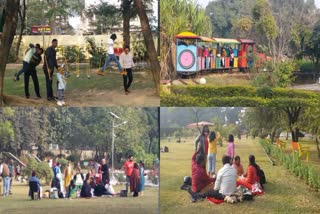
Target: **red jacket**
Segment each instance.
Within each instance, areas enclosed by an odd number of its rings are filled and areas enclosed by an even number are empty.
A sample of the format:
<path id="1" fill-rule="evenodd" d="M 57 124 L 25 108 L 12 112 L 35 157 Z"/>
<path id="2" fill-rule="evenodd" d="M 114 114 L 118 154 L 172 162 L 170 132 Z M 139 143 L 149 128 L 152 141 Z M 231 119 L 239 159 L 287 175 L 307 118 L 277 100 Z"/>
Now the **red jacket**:
<path id="1" fill-rule="evenodd" d="M 214 182 L 214 179 L 209 177 L 207 174 L 206 169 L 202 166 L 196 163 L 195 159 L 197 154 L 199 153 L 195 152 L 192 158 L 192 191 L 195 192 L 199 192 L 205 187 L 211 183 Z"/>
<path id="2" fill-rule="evenodd" d="M 247 175 L 245 181 L 248 183 L 253 184 L 257 182 L 260 182 L 260 180 L 257 174 L 257 171 L 255 167 L 250 165 L 249 166 L 247 170 Z"/>
<path id="3" fill-rule="evenodd" d="M 127 176 L 131 176 L 133 170 L 134 162 L 133 161 L 129 161 L 127 160 L 123 166 L 123 167 L 125 170 L 126 177 Z"/>

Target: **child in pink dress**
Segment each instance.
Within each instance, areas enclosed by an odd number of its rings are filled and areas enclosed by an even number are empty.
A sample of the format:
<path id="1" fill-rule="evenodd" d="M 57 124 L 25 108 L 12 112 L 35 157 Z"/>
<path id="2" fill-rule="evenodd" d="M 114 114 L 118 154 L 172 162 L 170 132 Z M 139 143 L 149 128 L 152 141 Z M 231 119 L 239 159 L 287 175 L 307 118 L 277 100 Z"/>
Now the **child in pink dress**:
<path id="1" fill-rule="evenodd" d="M 234 156 L 234 148 L 235 150 L 234 145 L 234 136 L 231 134 L 229 134 L 228 139 L 227 152 L 226 156 L 227 155 L 231 157 L 231 162 L 233 162 Z"/>

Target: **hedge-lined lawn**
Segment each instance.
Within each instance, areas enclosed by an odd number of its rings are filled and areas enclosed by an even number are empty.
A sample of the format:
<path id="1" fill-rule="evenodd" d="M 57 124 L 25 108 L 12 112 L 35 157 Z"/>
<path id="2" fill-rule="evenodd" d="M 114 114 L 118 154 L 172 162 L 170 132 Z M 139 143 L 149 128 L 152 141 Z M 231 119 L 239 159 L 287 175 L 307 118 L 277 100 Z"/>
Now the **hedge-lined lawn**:
<path id="1" fill-rule="evenodd" d="M 310 158 L 309 163 L 313 165 L 316 170 L 317 170 L 319 175 L 320 175 L 320 159 L 318 156 L 318 154 L 315 140 L 307 140 L 303 138 L 300 138 L 299 142 L 302 146 L 306 146 L 309 147 L 310 153 Z M 286 140 L 284 139 L 282 139 L 280 140 L 286 142 L 286 146 L 284 150 L 287 154 L 290 154 L 292 151 L 292 146 L 291 141 L 290 139 Z M 301 159 L 303 159 L 306 164 L 308 163 L 305 160 L 305 156 Z"/>
<path id="2" fill-rule="evenodd" d="M 43 199 L 39 201 L 32 201 L 27 197 L 28 187 L 24 184 L 15 184 L 13 188 L 13 195 L 5 198 L 0 197 L 0 213 L 3 214 L 41 214 L 91 214 L 117 213 L 124 214 L 129 213 L 138 214 L 142 213 L 151 214 L 157 214 L 159 209 L 158 207 L 159 189 L 152 187 L 147 187 L 143 197 L 139 197 L 135 198 L 131 197 L 125 198 L 120 197 L 108 198 L 75 199 L 71 200 L 67 199 Z M 126 187 L 122 186 L 116 186 L 115 190 L 118 191 Z M 44 190 L 48 189 L 50 187 L 44 187 Z"/>
<path id="3" fill-rule="evenodd" d="M 162 90 L 161 97 L 161 106 L 193 106 L 208 107 L 223 106 L 227 107 L 244 106 L 248 107 L 265 106 L 273 107 L 292 106 L 318 106 L 320 101 L 320 94 L 314 92 L 281 88 L 270 88 L 266 87 L 262 88 L 257 88 L 249 86 L 225 86 L 221 87 L 217 86 L 205 86 L 198 85 L 194 86 L 171 86 Z"/>
<path id="4" fill-rule="evenodd" d="M 122 76 L 117 71 L 111 72 L 107 69 L 104 76 L 98 76 L 96 73 L 97 69 L 92 69 L 90 73 L 90 79 L 87 78 L 87 66 L 83 64 L 79 66 L 80 78 L 75 77 L 77 74 L 75 65 L 70 66 L 71 76 L 67 81 L 67 88 L 65 93 L 66 101 L 71 106 L 110 106 L 127 105 L 141 106 L 146 104 L 149 106 L 159 106 L 160 98 L 155 95 L 154 85 L 150 71 L 137 72 L 133 74 L 132 94 L 126 96 L 124 93 Z M 41 66 L 38 66 L 37 70 L 40 86 L 40 92 L 43 99 L 39 100 L 35 100 L 35 98 L 32 79 L 30 77 L 30 83 L 29 88 L 31 96 L 30 100 L 25 99 L 23 75 L 20 76 L 20 81 L 16 82 L 13 81 L 14 73 L 21 69 L 21 66 L 10 66 L 6 71 L 4 83 L 4 91 L 5 95 L 9 96 L 9 105 L 41 106 L 56 105 L 55 103 L 47 102 L 46 95 L 45 77 Z M 55 95 L 56 93 L 56 77 L 54 77 L 53 88 Z"/>
<path id="5" fill-rule="evenodd" d="M 281 165 L 272 166 L 269 161 L 258 142 L 258 139 L 255 140 L 242 138 L 242 140 L 235 139 L 235 153 L 242 158 L 242 162 L 245 168 L 248 164 L 247 158 L 249 154 L 255 154 L 257 163 L 264 169 L 266 175 L 267 181 L 265 188 L 266 193 L 262 196 L 256 197 L 254 201 L 250 202 L 239 203 L 234 205 L 224 203 L 219 205 L 213 204 L 206 201 L 191 203 L 189 193 L 180 189 L 184 176 L 191 174 L 191 159 L 193 152 L 193 139 L 187 139 L 187 143 L 178 144 L 176 143 L 170 143 L 166 140 L 161 141 L 161 147 L 169 146 L 169 153 L 161 153 L 161 172 L 160 177 L 161 183 L 160 188 L 160 209 L 161 213 L 182 213 L 186 214 L 193 213 L 213 213 L 217 214 L 224 213 L 319 213 L 320 201 L 320 193 L 312 191 L 303 181 L 297 178 L 288 171 Z M 217 169 L 221 168 L 221 157 L 226 151 L 226 143 L 224 142 L 222 147 L 218 146 L 217 163 Z"/>

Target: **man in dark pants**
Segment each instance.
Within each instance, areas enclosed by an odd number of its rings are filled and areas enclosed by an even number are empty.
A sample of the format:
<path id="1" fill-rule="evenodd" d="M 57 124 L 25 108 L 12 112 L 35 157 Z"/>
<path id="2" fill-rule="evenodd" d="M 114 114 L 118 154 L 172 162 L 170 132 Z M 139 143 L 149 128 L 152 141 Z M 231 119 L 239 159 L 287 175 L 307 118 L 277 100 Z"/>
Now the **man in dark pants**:
<path id="1" fill-rule="evenodd" d="M 46 80 L 46 84 L 47 96 L 48 101 L 55 101 L 55 97 L 53 95 L 52 80 L 54 69 L 54 68 L 58 69 L 58 67 L 56 57 L 56 52 L 55 48 L 57 47 L 58 43 L 57 39 L 53 39 L 52 41 L 52 45 L 48 48 L 47 48 L 45 52 L 43 68 Z"/>
<path id="2" fill-rule="evenodd" d="M 32 57 L 28 66 L 28 68 L 25 72 L 24 77 L 25 90 L 25 94 L 27 99 L 30 98 L 29 87 L 29 81 L 31 75 L 34 85 L 34 87 L 37 98 L 41 98 L 40 94 L 39 85 L 36 68 L 40 63 L 42 59 L 41 55 L 43 54 L 43 50 L 42 48 L 38 48 L 37 51 Z"/>
<path id="3" fill-rule="evenodd" d="M 20 78 L 19 77 L 22 73 L 27 72 L 25 71 L 29 69 L 29 65 L 33 55 L 39 50 L 40 46 L 39 44 L 36 44 L 36 46 L 32 45 L 34 44 L 29 44 L 29 48 L 26 52 L 25 56 L 23 60 L 23 67 L 19 72 L 14 74 L 14 81 L 19 81 Z"/>
<path id="4" fill-rule="evenodd" d="M 109 169 L 107 163 L 106 165 L 106 160 L 104 159 L 103 158 L 101 162 L 102 164 L 101 170 L 102 174 L 102 181 L 104 185 L 105 185 L 110 182 L 109 173 Z"/>

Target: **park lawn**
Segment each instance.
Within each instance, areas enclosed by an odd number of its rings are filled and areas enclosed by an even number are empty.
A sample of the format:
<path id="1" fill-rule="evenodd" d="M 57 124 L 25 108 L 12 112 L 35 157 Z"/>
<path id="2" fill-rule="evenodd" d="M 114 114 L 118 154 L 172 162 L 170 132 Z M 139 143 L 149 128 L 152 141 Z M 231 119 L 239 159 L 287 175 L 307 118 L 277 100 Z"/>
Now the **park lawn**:
<path id="1" fill-rule="evenodd" d="M 109 198 L 105 197 L 101 198 L 81 199 L 43 199 L 39 201 L 31 201 L 29 197 L 27 197 L 28 187 L 24 184 L 17 184 L 13 186 L 13 195 L 5 198 L 0 197 L 0 213 L 3 214 L 7 213 L 22 214 L 44 214 L 68 214 L 75 213 L 73 214 L 110 213 L 124 214 L 129 213 L 138 214 L 142 213 L 151 214 L 156 214 L 159 210 L 158 203 L 159 193 L 158 188 L 152 187 L 146 187 L 143 197 L 134 198 L 131 196 L 126 198 L 120 197 Z M 116 186 L 114 191 L 118 191 L 121 189 L 125 189 L 124 185 L 122 186 Z M 49 189 L 49 187 L 44 187 L 43 190 Z"/>
<path id="2" fill-rule="evenodd" d="M 319 213 L 320 201 L 320 193 L 312 191 L 304 181 L 294 176 L 282 166 L 277 164 L 273 167 L 258 142 L 258 139 L 255 140 L 242 138 L 241 140 L 235 139 L 235 154 L 241 156 L 244 169 L 248 164 L 247 158 L 249 154 L 255 154 L 257 162 L 265 172 L 267 180 L 265 187 L 266 194 L 256 197 L 254 201 L 241 203 L 233 205 L 224 203 L 219 205 L 213 204 L 206 201 L 191 203 L 189 194 L 185 191 L 179 189 L 183 182 L 183 177 L 191 174 L 191 158 L 194 152 L 193 145 L 193 139 L 187 139 L 186 143 L 179 144 L 175 143 L 170 143 L 166 140 L 161 141 L 161 147 L 169 146 L 169 153 L 161 153 L 160 180 L 161 180 L 160 191 L 160 209 L 161 213 L 182 213 L 186 214 L 193 213 L 248 213 Z M 217 163 L 217 169 L 221 168 L 221 156 L 226 153 L 226 142 L 224 142 L 222 147 L 218 146 Z"/>
<path id="3" fill-rule="evenodd" d="M 219 74 L 199 75 L 194 79 L 197 82 L 199 82 L 202 77 L 206 79 L 206 85 L 219 86 L 238 86 L 236 85 L 246 86 L 244 85 L 250 86 L 251 84 L 251 80 L 249 79 L 253 78 L 248 75 L 250 74 L 239 73 L 231 74 L 223 73 L 219 73 Z M 183 81 L 189 85 L 193 85 L 197 84 L 193 81 L 193 79 L 183 79 Z M 177 85 L 175 84 L 181 85 L 181 82 L 177 81 L 174 81 L 173 85 Z"/>
<path id="4" fill-rule="evenodd" d="M 90 79 L 87 78 L 87 65 L 80 65 L 80 78 L 75 77 L 77 76 L 75 65 L 69 65 L 71 75 L 67 80 L 67 88 L 65 92 L 66 101 L 73 106 L 110 106 L 121 105 L 121 101 L 125 102 L 127 97 L 124 93 L 122 76 L 118 72 L 114 71 L 106 70 L 105 76 L 99 76 L 95 73 L 97 69 L 92 69 L 90 73 Z M 133 73 L 133 83 L 131 87 L 133 93 L 131 97 L 132 105 L 140 106 L 146 103 L 151 106 L 159 106 L 160 98 L 154 94 L 154 85 L 151 72 L 146 70 L 146 71 Z M 18 72 L 21 68 L 21 66 L 11 65 L 6 71 L 4 82 L 4 91 L 5 95 L 14 96 L 21 98 L 28 104 L 28 100 L 26 98 L 25 100 L 23 75 L 20 76 L 20 81 L 16 82 L 13 81 L 14 73 Z M 49 104 L 55 105 L 55 103 L 46 102 L 46 94 L 45 77 L 41 66 L 37 66 L 37 70 L 40 87 L 40 93 L 43 99 L 39 100 L 40 104 L 48 106 Z M 29 89 L 31 97 L 29 105 L 33 105 L 35 96 L 34 92 L 32 79 L 30 77 Z M 56 77 L 54 77 L 53 90 L 56 95 Z M 130 102 L 122 104 L 125 105 L 130 105 Z"/>

